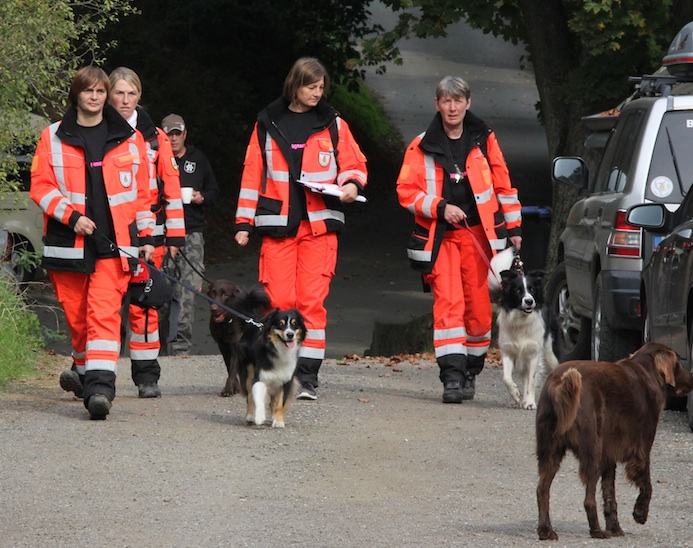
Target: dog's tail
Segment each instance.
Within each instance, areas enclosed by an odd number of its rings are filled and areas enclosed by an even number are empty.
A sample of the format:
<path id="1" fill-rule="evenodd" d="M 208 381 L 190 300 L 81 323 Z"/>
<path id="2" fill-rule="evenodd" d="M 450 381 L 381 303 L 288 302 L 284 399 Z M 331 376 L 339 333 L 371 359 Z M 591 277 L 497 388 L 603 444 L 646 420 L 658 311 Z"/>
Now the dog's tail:
<path id="1" fill-rule="evenodd" d="M 550 394 L 557 420 L 556 429 L 556 434 L 561 435 L 568 431 L 575 421 L 579 407 L 580 397 L 582 386 L 582 377 L 578 370 L 574 368 L 570 368 L 564 372 L 559 381 L 551 387 Z"/>
<path id="2" fill-rule="evenodd" d="M 271 308 L 270 300 L 263 286 L 257 284 L 254 285 L 248 290 L 240 295 L 234 303 L 241 311 L 249 315 L 263 317 Z"/>

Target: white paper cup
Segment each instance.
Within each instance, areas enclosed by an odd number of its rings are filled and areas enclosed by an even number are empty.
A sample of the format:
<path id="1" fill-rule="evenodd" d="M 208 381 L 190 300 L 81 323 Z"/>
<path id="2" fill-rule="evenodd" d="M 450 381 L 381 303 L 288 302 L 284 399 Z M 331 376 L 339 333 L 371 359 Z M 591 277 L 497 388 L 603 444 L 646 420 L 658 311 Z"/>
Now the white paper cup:
<path id="1" fill-rule="evenodd" d="M 183 204 L 190 204 L 192 200 L 193 192 L 193 188 L 191 187 L 181 187 L 182 200 Z"/>

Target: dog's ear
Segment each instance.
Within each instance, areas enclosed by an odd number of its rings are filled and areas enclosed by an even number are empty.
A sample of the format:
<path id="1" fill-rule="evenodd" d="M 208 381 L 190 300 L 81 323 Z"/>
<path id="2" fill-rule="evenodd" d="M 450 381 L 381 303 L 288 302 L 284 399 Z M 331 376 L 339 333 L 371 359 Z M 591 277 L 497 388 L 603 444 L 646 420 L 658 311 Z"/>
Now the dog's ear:
<path id="1" fill-rule="evenodd" d="M 665 384 L 674 387 L 676 386 L 675 371 L 677 364 L 679 364 L 679 359 L 676 353 L 672 350 L 668 348 L 663 348 L 654 355 L 654 361 L 656 370 L 663 379 Z"/>
<path id="2" fill-rule="evenodd" d="M 501 280 L 502 282 L 506 282 L 510 281 L 514 279 L 518 276 L 517 272 L 512 270 L 505 270 L 501 272 L 500 271 Z"/>

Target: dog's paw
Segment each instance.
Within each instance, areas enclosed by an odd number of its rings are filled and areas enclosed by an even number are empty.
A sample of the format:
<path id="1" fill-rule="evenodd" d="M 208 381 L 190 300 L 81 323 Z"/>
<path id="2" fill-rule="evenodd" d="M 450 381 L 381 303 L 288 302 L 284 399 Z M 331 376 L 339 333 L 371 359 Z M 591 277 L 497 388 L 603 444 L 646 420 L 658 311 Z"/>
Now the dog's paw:
<path id="1" fill-rule="evenodd" d="M 284 421 L 276 420 L 275 418 L 272 423 L 272 428 L 285 428 L 285 424 Z"/>
<path id="2" fill-rule="evenodd" d="M 253 422 L 258 426 L 262 425 L 264 424 L 266 420 L 266 416 L 264 412 L 256 412 L 254 417 L 254 421 Z"/>
<path id="3" fill-rule="evenodd" d="M 537 407 L 535 402 L 533 401 L 526 401 L 522 402 L 521 407 L 526 410 L 536 410 Z"/>
<path id="4" fill-rule="evenodd" d="M 254 423 L 255 419 L 253 414 L 247 414 L 245 418 L 247 423 L 250 424 Z"/>

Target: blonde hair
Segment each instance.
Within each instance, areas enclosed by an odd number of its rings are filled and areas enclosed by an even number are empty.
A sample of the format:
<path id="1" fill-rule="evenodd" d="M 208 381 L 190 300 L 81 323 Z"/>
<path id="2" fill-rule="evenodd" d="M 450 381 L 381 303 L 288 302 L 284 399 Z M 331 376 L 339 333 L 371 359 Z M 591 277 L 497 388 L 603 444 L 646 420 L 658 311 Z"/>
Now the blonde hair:
<path id="1" fill-rule="evenodd" d="M 110 72 L 109 79 L 111 87 L 115 86 L 116 82 L 120 80 L 124 80 L 136 88 L 141 96 L 142 92 L 142 85 L 139 77 L 134 70 L 126 67 L 119 67 Z"/>

